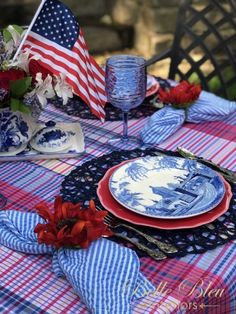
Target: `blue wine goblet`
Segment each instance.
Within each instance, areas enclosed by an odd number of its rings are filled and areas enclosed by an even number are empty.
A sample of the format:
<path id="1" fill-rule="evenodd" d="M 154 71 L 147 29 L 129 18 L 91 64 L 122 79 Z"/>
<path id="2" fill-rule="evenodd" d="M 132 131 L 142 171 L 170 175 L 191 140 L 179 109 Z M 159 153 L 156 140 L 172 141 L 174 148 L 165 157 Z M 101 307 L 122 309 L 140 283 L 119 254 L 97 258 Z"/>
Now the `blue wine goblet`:
<path id="1" fill-rule="evenodd" d="M 128 116 L 129 110 L 138 106 L 143 102 L 146 92 L 146 74 L 145 59 L 141 57 L 129 55 L 117 55 L 109 58 L 106 63 L 106 74 L 105 78 L 106 84 L 106 92 L 108 100 L 113 106 L 121 109 L 123 114 L 123 134 L 114 137 L 109 140 L 109 142 L 113 147 L 129 149 L 132 149 L 141 145 L 141 140 L 134 137 L 128 136 Z"/>

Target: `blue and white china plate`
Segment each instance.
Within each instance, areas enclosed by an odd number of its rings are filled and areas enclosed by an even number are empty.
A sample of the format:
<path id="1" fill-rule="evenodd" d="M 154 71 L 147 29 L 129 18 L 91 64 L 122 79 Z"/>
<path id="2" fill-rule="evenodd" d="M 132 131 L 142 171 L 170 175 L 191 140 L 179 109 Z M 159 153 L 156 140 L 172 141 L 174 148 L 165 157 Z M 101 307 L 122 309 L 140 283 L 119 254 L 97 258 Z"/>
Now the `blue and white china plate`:
<path id="1" fill-rule="evenodd" d="M 128 209 L 142 215 L 155 218 L 176 219 L 192 217 L 209 211 L 219 204 L 223 198 L 225 191 L 223 181 L 217 173 L 208 167 L 192 160 L 168 156 L 157 156 L 155 157 L 148 156 L 132 160 L 118 168 L 112 175 L 109 181 L 109 188 L 112 195 L 118 202 Z"/>

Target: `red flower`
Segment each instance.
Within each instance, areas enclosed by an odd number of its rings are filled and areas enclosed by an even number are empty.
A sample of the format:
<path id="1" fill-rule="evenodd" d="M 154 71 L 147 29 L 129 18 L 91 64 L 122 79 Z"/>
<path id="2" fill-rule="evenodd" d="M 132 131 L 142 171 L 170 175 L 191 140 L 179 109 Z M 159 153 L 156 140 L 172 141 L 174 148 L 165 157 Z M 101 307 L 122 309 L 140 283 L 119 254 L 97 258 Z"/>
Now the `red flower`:
<path id="1" fill-rule="evenodd" d="M 93 201 L 90 201 L 88 208 L 82 209 L 80 204 L 74 204 L 70 202 L 63 202 L 61 197 L 57 196 L 54 203 L 54 212 L 52 213 L 47 205 L 43 203 L 38 204 L 36 207 L 38 214 L 47 222 L 44 224 L 38 224 L 35 228 L 34 232 L 38 234 L 38 242 L 54 246 L 57 248 L 65 246 L 68 247 L 74 247 L 87 248 L 91 242 L 103 236 L 110 236 L 113 234 L 104 223 L 104 218 L 108 211 L 97 211 Z"/>
<path id="2" fill-rule="evenodd" d="M 10 87 L 10 81 L 15 81 L 24 78 L 26 74 L 25 73 L 23 70 L 11 69 L 10 70 L 4 71 L 0 71 L 0 88 L 2 88 L 8 91 L 9 91 Z"/>
<path id="3" fill-rule="evenodd" d="M 51 75 L 52 75 L 52 73 L 40 64 L 37 60 L 33 59 L 31 59 L 29 63 L 29 71 L 30 75 L 33 79 L 34 81 L 36 77 L 37 72 L 38 73 L 42 73 L 42 79 L 45 80 L 48 74 Z"/>
<path id="4" fill-rule="evenodd" d="M 161 102 L 172 104 L 174 107 L 179 108 L 185 108 L 192 104 L 195 100 L 197 100 L 199 96 L 201 91 L 201 87 L 199 85 L 191 84 L 186 81 L 182 81 L 181 83 L 167 91 L 165 91 L 161 89 L 159 91 L 159 98 Z"/>

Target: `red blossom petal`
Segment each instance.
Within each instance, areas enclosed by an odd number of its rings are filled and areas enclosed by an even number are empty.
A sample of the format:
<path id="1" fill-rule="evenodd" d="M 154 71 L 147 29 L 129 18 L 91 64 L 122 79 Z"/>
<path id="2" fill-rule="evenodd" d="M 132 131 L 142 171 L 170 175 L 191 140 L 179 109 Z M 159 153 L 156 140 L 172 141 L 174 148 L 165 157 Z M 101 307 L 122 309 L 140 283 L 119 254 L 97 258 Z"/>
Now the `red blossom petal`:
<path id="1" fill-rule="evenodd" d="M 11 69 L 4 71 L 0 71 L 0 88 L 4 88 L 5 90 L 9 91 L 10 85 L 10 81 L 15 81 L 21 79 L 23 79 L 26 75 L 26 74 L 23 70 L 15 69 Z"/>
<path id="2" fill-rule="evenodd" d="M 74 236 L 79 233 L 81 232 L 85 225 L 86 224 L 85 221 L 81 220 L 77 222 L 73 227 L 71 233 L 72 236 Z"/>
<path id="3" fill-rule="evenodd" d="M 53 214 L 45 203 L 41 203 L 36 206 L 39 213 L 47 222 L 46 224 L 39 224 L 35 227 L 35 231 L 38 235 L 38 239 L 39 243 L 51 244 L 58 248 L 63 246 L 87 248 L 91 242 L 103 236 L 109 236 L 113 234 L 104 223 L 104 218 L 108 212 L 104 211 L 97 211 L 94 202 L 90 201 L 88 208 L 82 209 L 80 204 L 74 204 L 70 202 L 64 202 L 60 196 L 56 196 L 54 203 L 54 212 Z"/>
<path id="4" fill-rule="evenodd" d="M 176 106 L 183 107 L 194 102 L 199 96 L 201 91 L 201 87 L 198 85 L 191 84 L 186 81 L 182 81 L 181 83 L 174 87 L 169 90 L 165 91 L 162 89 L 160 89 L 159 94 L 159 98 L 161 102 L 172 104 Z"/>
<path id="5" fill-rule="evenodd" d="M 57 239 L 59 240 L 63 240 L 64 237 L 68 235 L 68 232 L 66 232 L 66 228 L 67 228 L 69 227 L 65 226 L 59 230 L 57 234 Z"/>
<path id="6" fill-rule="evenodd" d="M 45 203 L 42 202 L 35 206 L 35 208 L 36 208 L 39 215 L 39 216 L 43 218 L 44 220 L 53 222 L 54 221 L 54 217 L 53 212 L 52 214 L 49 208 Z"/>

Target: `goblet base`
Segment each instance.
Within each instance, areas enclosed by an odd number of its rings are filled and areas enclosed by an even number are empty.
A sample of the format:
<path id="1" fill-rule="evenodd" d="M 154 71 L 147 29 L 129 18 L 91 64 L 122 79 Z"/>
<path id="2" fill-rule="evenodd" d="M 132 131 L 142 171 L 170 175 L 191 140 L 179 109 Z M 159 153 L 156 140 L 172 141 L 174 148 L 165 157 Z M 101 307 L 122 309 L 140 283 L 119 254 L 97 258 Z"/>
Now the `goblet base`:
<path id="1" fill-rule="evenodd" d="M 114 148 L 118 150 L 130 150 L 141 147 L 142 146 L 142 142 L 141 139 L 138 138 L 133 136 L 128 136 L 118 135 L 108 140 L 108 143 Z"/>

